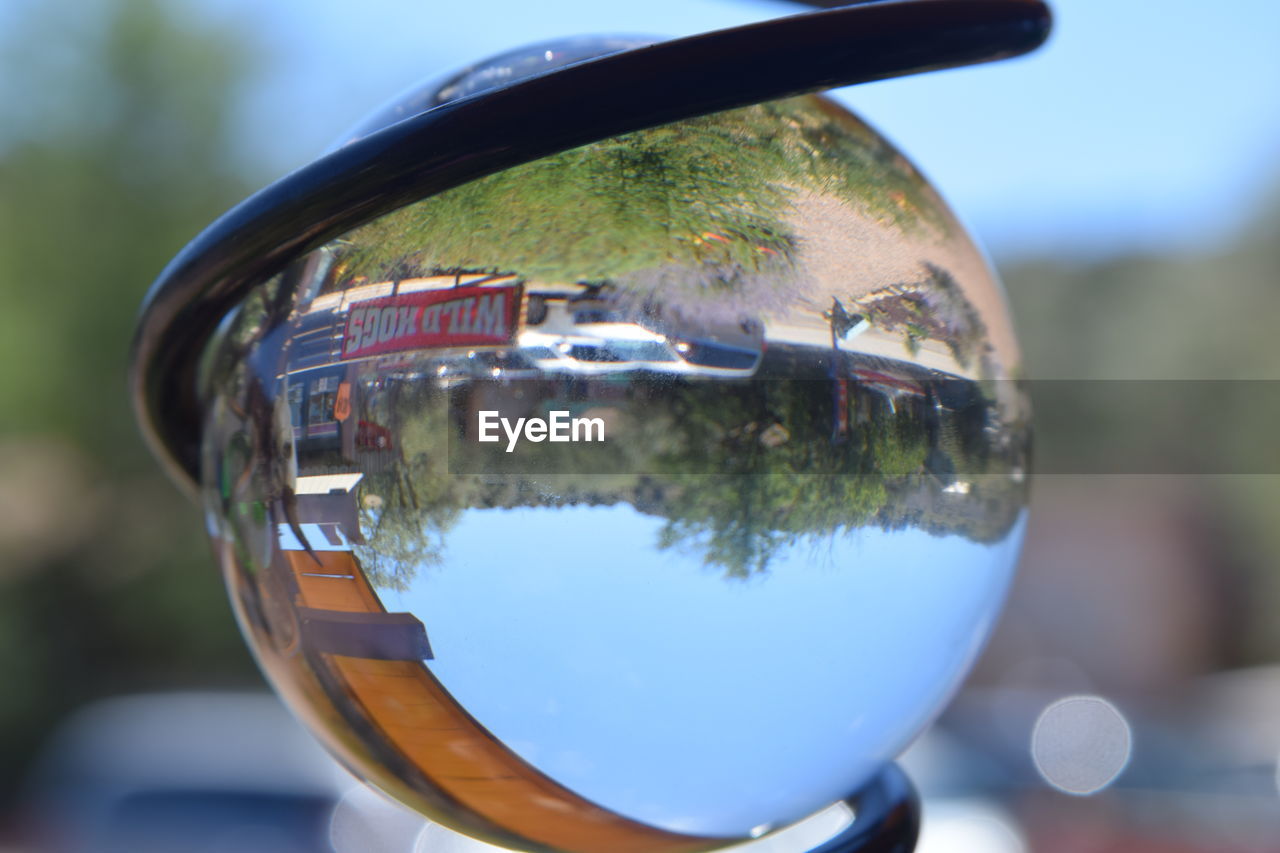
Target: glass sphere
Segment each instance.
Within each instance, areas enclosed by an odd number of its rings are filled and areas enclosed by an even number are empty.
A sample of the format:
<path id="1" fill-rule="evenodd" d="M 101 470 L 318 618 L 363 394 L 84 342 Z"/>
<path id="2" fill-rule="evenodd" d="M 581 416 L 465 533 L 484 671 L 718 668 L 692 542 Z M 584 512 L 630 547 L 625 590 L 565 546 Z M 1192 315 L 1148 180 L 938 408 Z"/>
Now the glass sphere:
<path id="1" fill-rule="evenodd" d="M 1018 352 L 1000 288 L 980 253 L 926 180 L 877 133 L 831 100 L 803 96 L 614 137 L 517 167 L 417 202 L 345 234 L 264 283 L 225 323 L 207 355 L 203 489 L 209 524 L 243 631 L 275 688 L 350 768 L 398 800 L 456 829 L 516 849 L 611 853 L 709 850 L 783 827 L 854 793 L 928 725 L 966 673 L 991 629 L 1009 583 L 1024 526 L 1028 410 L 1017 386 Z M 438 90 L 411 96 L 438 103 Z"/>

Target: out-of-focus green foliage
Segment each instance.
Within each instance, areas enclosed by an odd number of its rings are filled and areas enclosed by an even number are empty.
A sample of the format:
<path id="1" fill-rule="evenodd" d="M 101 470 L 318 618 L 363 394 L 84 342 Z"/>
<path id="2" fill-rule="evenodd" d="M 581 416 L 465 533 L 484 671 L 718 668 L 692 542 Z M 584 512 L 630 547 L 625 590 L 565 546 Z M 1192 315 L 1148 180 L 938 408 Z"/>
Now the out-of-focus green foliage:
<path id="1" fill-rule="evenodd" d="M 957 535 L 988 544 L 1005 539 L 1026 504 L 1024 488 L 1007 475 L 1025 463 L 1024 437 L 1011 425 L 1012 446 L 999 451 L 990 444 L 987 428 L 996 416 L 991 401 L 950 388 L 947 407 L 931 396 L 889 403 L 880 393 L 849 382 L 845 404 L 851 416 L 846 436 L 834 441 L 835 404 L 828 380 L 764 379 L 768 361 L 753 381 L 730 384 L 683 380 L 632 381 L 623 394 L 596 397 L 593 402 L 612 414 L 611 443 L 597 454 L 548 442 L 526 448 L 514 460 L 503 452 L 481 453 L 462 439 L 449 413 L 472 409 L 465 384 L 448 393 L 426 384 L 393 383 L 379 392 L 364 414 L 397 436 L 399 464 L 365 477 L 362 486 L 368 542 L 356 551 L 375 587 L 404 590 L 419 570 L 440 566 L 453 528 L 465 510 L 520 507 L 630 505 L 642 514 L 663 519 L 657 547 L 691 553 L 729 580 L 768 572 L 779 551 L 794 545 L 812 546 L 870 525 L 891 531 L 913 526 L 937 535 Z M 485 399 L 493 406 L 504 392 L 509 403 L 540 398 L 537 413 L 583 404 L 571 397 L 556 397 L 533 381 L 523 388 L 517 383 Z M 971 500 L 939 499 L 958 471 L 975 480 Z M 323 453 L 314 459 L 300 455 L 300 466 L 323 470 Z M 816 353 L 810 365 L 822 369 L 825 353 Z"/>
<path id="2" fill-rule="evenodd" d="M 249 188 L 228 154 L 227 121 L 247 55 L 231 35 L 190 26 L 156 0 L 121 0 L 93 5 L 61 0 L 23 6 L 5 18 L 13 25 L 0 35 L 0 391 L 0 678 L 0 797 L 7 793 L 48 725 L 71 706 L 99 693 L 205 682 L 215 673 L 238 680 L 252 677 L 194 511 L 164 479 L 142 446 L 129 408 L 125 375 L 134 319 L 146 286 L 176 249 Z"/>
<path id="3" fill-rule="evenodd" d="M 1238 584 L 1242 611 L 1229 615 L 1232 636 L 1225 641 L 1237 659 L 1222 661 L 1223 666 L 1274 660 L 1280 645 L 1280 625 L 1273 616 L 1280 593 L 1280 528 L 1275 522 L 1280 499 L 1280 416 L 1274 384 L 1280 377 L 1280 347 L 1276 341 L 1280 306 L 1280 196 L 1274 199 L 1239 240 L 1209 254 L 1135 255 L 1087 265 L 1058 260 L 1029 262 L 1005 269 L 1004 275 L 1021 336 L 1034 397 L 1053 404 L 1037 406 L 1037 444 L 1044 450 L 1051 444 L 1056 458 L 1041 463 L 1066 461 L 1124 475 L 1126 458 L 1164 474 L 1194 472 L 1201 513 L 1222 533 L 1224 550 L 1217 558 L 1222 584 Z M 1086 382 L 1058 382 L 1065 379 L 1098 380 Z"/>

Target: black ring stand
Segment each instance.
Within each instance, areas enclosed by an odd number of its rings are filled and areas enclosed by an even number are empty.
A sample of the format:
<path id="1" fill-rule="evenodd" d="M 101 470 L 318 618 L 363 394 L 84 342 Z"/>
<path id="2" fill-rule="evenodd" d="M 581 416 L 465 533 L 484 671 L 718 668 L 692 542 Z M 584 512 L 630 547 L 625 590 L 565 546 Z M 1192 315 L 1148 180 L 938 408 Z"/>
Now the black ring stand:
<path id="1" fill-rule="evenodd" d="M 855 818 L 852 824 L 838 835 L 812 849 L 807 853 L 910 853 L 915 847 L 919 831 L 921 810 L 918 795 L 906 774 L 895 764 L 890 764 L 858 793 L 846 801 L 854 811 Z"/>
<path id="2" fill-rule="evenodd" d="M 486 175 L 600 139 L 718 111 L 841 86 L 1009 57 L 1033 50 L 1047 38 L 1051 16 L 1042 0 L 797 0 L 824 9 L 606 55 L 438 106 L 352 143 L 269 186 L 222 216 L 171 261 L 146 296 L 134 344 L 131 384 L 135 409 L 147 440 L 175 480 L 193 494 L 199 466 L 203 407 L 197 380 L 201 353 L 222 319 L 255 288 L 303 254 L 348 231 L 403 206 Z M 848 802 L 856 814 L 852 826 L 809 853 L 908 853 L 915 848 L 921 806 L 912 785 L 897 765 L 890 765 Z"/>

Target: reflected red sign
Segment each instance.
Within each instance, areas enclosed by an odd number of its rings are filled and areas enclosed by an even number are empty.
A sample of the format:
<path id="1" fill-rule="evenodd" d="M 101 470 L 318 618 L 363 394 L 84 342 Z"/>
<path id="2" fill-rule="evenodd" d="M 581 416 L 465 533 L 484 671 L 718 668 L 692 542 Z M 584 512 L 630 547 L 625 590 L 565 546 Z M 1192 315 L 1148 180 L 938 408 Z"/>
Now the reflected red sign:
<path id="1" fill-rule="evenodd" d="M 356 303 L 349 308 L 341 356 L 346 359 L 412 350 L 466 346 L 494 346 L 510 344 L 514 339 L 520 302 L 520 287 L 459 287 L 402 294 Z"/>

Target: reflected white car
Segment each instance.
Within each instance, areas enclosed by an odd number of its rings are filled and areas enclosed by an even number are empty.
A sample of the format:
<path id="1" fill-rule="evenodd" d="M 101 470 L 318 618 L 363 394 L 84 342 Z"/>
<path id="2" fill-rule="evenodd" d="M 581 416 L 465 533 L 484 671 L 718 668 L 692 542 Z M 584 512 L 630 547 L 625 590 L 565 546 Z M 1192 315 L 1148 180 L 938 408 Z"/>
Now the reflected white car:
<path id="1" fill-rule="evenodd" d="M 753 375 L 758 368 L 765 348 L 762 328 L 758 322 L 695 323 L 665 314 L 660 310 L 628 313 L 602 299 L 573 299 L 531 295 L 527 321 L 517 339 L 522 353 L 541 370 L 593 375 L 638 370 L 675 374 L 744 377 Z"/>

